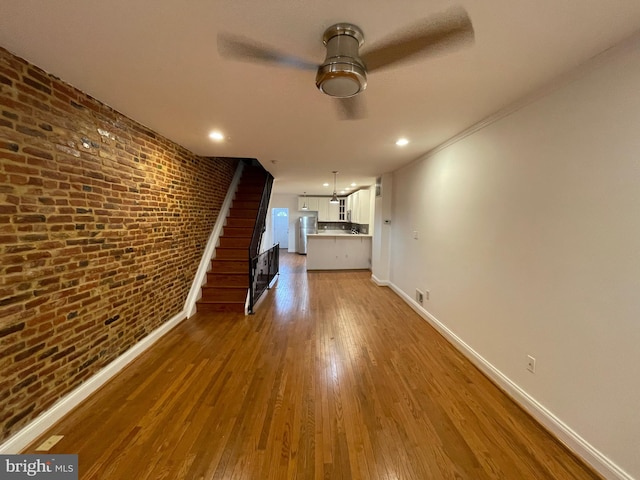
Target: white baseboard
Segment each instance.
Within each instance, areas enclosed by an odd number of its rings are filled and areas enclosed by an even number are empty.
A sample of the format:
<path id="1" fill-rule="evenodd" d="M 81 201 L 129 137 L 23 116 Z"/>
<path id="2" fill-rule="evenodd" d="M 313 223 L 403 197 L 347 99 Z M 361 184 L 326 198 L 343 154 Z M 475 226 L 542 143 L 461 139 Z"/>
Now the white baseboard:
<path id="1" fill-rule="evenodd" d="M 173 317 L 111 362 L 104 368 L 61 399 L 1 445 L 0 446 L 0 454 L 17 454 L 35 440 L 59 420 L 82 402 L 149 348 L 164 335 L 186 318 L 186 313 L 183 311 Z"/>
<path id="2" fill-rule="evenodd" d="M 378 286 L 390 286 L 389 282 L 385 280 L 382 280 L 378 278 L 374 275 L 372 273 L 371 278 L 371 280 Z"/>
<path id="3" fill-rule="evenodd" d="M 607 479 L 614 480 L 635 480 L 626 472 L 574 431 L 560 419 L 490 363 L 412 298 L 391 282 L 387 282 L 388 286 L 396 293 L 415 311 L 439 332 L 489 378 L 574 453 Z"/>

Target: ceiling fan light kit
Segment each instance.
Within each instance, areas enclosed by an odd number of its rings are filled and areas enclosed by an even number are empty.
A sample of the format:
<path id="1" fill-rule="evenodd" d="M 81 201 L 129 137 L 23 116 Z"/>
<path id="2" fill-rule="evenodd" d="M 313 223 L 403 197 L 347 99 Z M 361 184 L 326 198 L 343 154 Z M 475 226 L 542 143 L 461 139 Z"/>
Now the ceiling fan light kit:
<path id="1" fill-rule="evenodd" d="M 319 66 L 316 77 L 316 86 L 322 92 L 330 96 L 341 98 L 351 97 L 366 89 L 367 83 L 366 70 L 362 61 L 359 56 L 359 49 L 364 43 L 364 34 L 357 26 L 346 23 L 339 23 L 330 27 L 325 31 L 323 39 L 327 52 L 324 62 Z"/>

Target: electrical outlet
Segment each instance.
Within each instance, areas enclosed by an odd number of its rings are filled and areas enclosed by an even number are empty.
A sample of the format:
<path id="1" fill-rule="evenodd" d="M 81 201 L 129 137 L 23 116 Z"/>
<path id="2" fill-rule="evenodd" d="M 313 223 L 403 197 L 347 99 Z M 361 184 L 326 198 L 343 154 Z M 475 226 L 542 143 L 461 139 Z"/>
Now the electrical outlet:
<path id="1" fill-rule="evenodd" d="M 535 373 L 536 365 L 536 360 L 533 356 L 529 355 L 527 355 L 527 370 L 532 373 Z"/>
<path id="2" fill-rule="evenodd" d="M 413 240 L 414 239 L 418 239 L 418 232 L 414 230 L 412 233 Z"/>
<path id="3" fill-rule="evenodd" d="M 422 305 L 424 301 L 424 294 L 418 289 L 416 289 L 416 301 L 420 304 Z"/>

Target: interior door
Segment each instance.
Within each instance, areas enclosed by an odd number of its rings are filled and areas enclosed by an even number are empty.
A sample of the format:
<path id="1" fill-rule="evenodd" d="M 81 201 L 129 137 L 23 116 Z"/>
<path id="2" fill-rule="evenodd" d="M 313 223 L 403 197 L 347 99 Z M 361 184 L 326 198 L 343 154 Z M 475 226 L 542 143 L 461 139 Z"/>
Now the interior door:
<path id="1" fill-rule="evenodd" d="M 274 244 L 279 243 L 281 248 L 288 249 L 289 223 L 289 213 L 288 208 L 273 208 L 272 211 L 273 238 Z"/>

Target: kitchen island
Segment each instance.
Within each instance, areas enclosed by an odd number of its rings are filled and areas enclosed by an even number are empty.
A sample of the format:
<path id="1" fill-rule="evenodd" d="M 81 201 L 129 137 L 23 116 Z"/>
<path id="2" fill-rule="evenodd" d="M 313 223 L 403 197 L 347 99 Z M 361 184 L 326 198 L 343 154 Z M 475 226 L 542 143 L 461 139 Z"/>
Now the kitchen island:
<path id="1" fill-rule="evenodd" d="M 306 266 L 307 270 L 348 270 L 371 269 L 372 241 L 372 236 L 364 234 L 327 233 L 307 234 L 307 255 Z"/>

